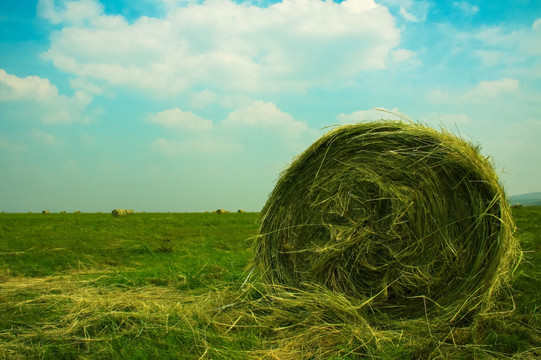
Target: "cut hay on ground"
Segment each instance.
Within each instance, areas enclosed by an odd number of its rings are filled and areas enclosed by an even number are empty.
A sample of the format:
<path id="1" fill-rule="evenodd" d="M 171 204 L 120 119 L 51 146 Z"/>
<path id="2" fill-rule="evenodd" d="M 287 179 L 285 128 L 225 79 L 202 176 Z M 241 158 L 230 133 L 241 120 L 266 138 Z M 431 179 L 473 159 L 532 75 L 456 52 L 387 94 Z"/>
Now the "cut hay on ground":
<path id="1" fill-rule="evenodd" d="M 440 132 L 418 124 L 388 121 L 381 121 L 339 127 L 326 134 L 300 155 L 282 175 L 262 211 L 262 221 L 256 247 L 254 267 L 266 283 L 308 290 L 315 284 L 356 299 L 374 312 L 393 318 L 413 318 L 424 317 L 454 322 L 488 308 L 493 294 L 513 270 L 519 250 L 513 235 L 514 227 L 506 197 L 489 160 L 481 155 L 477 147 L 445 131 Z"/>

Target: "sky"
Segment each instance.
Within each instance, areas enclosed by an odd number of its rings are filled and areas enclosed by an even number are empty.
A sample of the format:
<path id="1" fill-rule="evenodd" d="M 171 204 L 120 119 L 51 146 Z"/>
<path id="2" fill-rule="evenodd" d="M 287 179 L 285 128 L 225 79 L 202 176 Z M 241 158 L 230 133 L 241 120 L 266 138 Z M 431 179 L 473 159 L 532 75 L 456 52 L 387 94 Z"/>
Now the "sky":
<path id="1" fill-rule="evenodd" d="M 176 212 L 209 211 L 217 209 L 260 211 L 279 176 L 294 158 L 334 125 L 404 116 L 435 128 L 445 128 L 481 147 L 482 154 L 491 158 L 508 195 L 541 191 L 541 2 L 537 0 L 439 0 L 348 0 L 339 2 L 315 0 L 251 1 L 216 0 L 194 1 L 164 0 L 21 0 L 0 2 L 0 211 L 12 212 L 69 211 L 110 211 L 115 208 L 131 208 L 137 211 Z"/>

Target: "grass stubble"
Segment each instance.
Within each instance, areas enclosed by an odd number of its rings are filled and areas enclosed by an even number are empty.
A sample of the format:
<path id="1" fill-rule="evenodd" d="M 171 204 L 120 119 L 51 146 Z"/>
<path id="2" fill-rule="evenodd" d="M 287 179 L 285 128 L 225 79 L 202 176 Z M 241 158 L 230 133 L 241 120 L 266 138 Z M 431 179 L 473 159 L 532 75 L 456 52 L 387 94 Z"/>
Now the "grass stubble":
<path id="1" fill-rule="evenodd" d="M 479 253 L 502 256 L 488 272 L 473 276 L 466 265 L 460 274 L 472 284 L 458 290 L 447 288 L 427 294 L 413 292 L 427 289 L 426 285 L 404 286 L 418 279 L 408 274 L 399 279 L 388 276 L 382 283 L 374 273 L 362 285 L 374 285 L 368 293 L 351 281 L 340 279 L 338 275 L 352 270 L 343 264 L 359 262 L 362 267 L 372 266 L 368 257 L 348 259 L 360 245 L 362 236 L 372 241 L 388 237 L 403 240 L 415 230 L 404 227 L 400 216 L 413 216 L 414 223 L 428 222 L 432 234 L 440 230 L 434 220 L 443 209 L 428 203 L 431 211 L 419 215 L 401 200 L 411 193 L 403 184 L 396 189 L 363 185 L 369 192 L 363 199 L 374 199 L 361 210 L 359 193 L 338 189 L 309 190 L 307 208 L 315 208 L 315 216 L 290 208 L 272 231 L 265 230 L 274 211 L 283 211 L 289 195 L 279 192 L 283 175 L 262 214 L 262 224 L 258 235 L 252 238 L 256 251 L 255 264 L 248 253 L 240 250 L 245 244 L 246 231 L 256 233 L 256 223 L 243 230 L 230 213 L 227 218 L 207 213 L 175 227 L 171 215 L 139 214 L 133 217 L 81 224 L 81 217 L 63 220 L 67 227 L 78 227 L 78 234 L 87 234 L 86 243 L 98 237 L 102 240 L 84 249 L 87 254 L 63 257 L 67 264 L 54 263 L 55 269 L 47 273 L 25 270 L 29 262 L 24 256 L 36 249 L 36 243 L 20 244 L 22 238 L 42 235 L 53 230 L 48 222 L 36 226 L 32 234 L 14 235 L 17 230 L 4 227 L 0 239 L 4 244 L 0 277 L 0 359 L 106 358 L 252 359 L 537 359 L 541 353 L 539 306 L 541 233 L 539 209 L 515 209 L 525 260 L 516 268 L 519 248 L 514 243 L 500 244 L 494 249 L 483 242 L 453 245 L 453 223 L 446 226 L 445 240 L 429 252 L 431 261 L 446 246 L 462 254 L 477 248 Z M 477 231 L 494 241 L 511 241 L 512 221 L 502 193 L 488 189 L 483 201 L 473 200 L 485 207 L 480 221 L 474 220 L 470 231 Z M 78 251 L 77 244 L 67 240 L 75 234 L 66 229 L 66 240 L 51 246 L 50 252 Z M 425 263 L 416 275 L 425 281 L 444 275 Z M 292 164 L 291 173 L 325 141 L 319 141 Z M 388 243 L 388 252 L 375 251 L 380 265 L 385 256 L 397 254 L 397 243 Z M 320 161 L 314 178 L 324 177 L 332 187 L 332 174 L 325 174 L 325 163 Z M 188 254 L 203 238 L 213 252 Z M 266 236 L 285 233 L 271 249 L 264 248 Z M 453 207 L 452 220 L 459 222 L 470 217 Z M 457 190 L 446 201 L 462 201 L 463 190 Z M 208 268 L 225 273 L 232 272 L 235 276 L 210 276 Z M 324 198 L 322 194 L 334 192 L 351 199 Z M 428 155 L 415 161 L 428 161 L 443 147 L 438 146 Z M 303 228 L 309 228 L 310 242 L 301 243 Z M 335 244 L 326 245 L 318 233 L 335 240 Z M 371 215 L 383 219 L 382 224 L 371 225 Z M 325 149 L 325 161 L 332 161 L 331 150 Z M 335 278 L 318 277 L 330 269 Z M 390 260 L 397 266 L 413 259 Z M 388 210 L 402 206 L 399 217 Z M 163 262 L 171 264 L 167 269 L 155 267 Z M 221 239 L 226 234 L 235 234 L 227 242 Z M 116 251 L 121 255 L 112 260 L 110 254 Z M 104 245 L 105 251 L 90 252 Z M 385 273 L 400 274 L 399 268 Z M 105 238 L 117 246 L 103 244 Z M 487 181 L 474 185 L 486 188 Z M 457 270 L 448 265 L 446 272 Z"/>

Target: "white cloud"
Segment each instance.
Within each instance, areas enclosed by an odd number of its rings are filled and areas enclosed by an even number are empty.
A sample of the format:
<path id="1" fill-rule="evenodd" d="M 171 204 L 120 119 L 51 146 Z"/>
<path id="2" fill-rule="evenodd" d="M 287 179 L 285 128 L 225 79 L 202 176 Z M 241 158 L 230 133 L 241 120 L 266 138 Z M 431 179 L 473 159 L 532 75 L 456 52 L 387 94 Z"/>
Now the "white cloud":
<path id="1" fill-rule="evenodd" d="M 139 89 L 163 96 L 175 95 L 197 86 L 207 86 L 217 91 L 268 92 L 302 92 L 311 87 L 337 83 L 365 71 L 385 68 L 385 60 L 390 50 L 398 44 L 400 35 L 387 8 L 377 4 L 372 0 L 348 0 L 341 3 L 313 0 L 286 0 L 263 8 L 246 3 L 239 4 L 229 0 L 212 0 L 175 7 L 173 1 L 168 5 L 169 9 L 164 19 L 142 17 L 132 23 L 119 16 L 101 14 L 96 2 L 88 0 L 77 4 L 92 8 L 84 24 L 64 28 L 52 35 L 50 49 L 43 55 L 60 69 L 69 73 L 90 79 L 99 79 L 114 85 Z M 40 1 L 41 13 L 54 15 L 43 16 L 54 22 L 67 18 L 73 23 L 74 15 L 68 15 L 50 6 L 51 1 Z M 72 2 L 64 2 L 65 10 L 71 7 Z"/>
<path id="2" fill-rule="evenodd" d="M 500 80 L 488 81 L 482 81 L 474 88 L 464 94 L 463 97 L 466 100 L 476 99 L 483 98 L 497 98 L 503 95 L 510 93 L 516 92 L 519 88 L 519 81 L 515 79 L 505 78 Z"/>
<path id="3" fill-rule="evenodd" d="M 200 92 L 192 92 L 189 103 L 190 103 L 190 106 L 195 108 L 200 109 L 204 108 L 210 105 L 218 105 L 225 108 L 233 108 L 245 105 L 253 100 L 249 95 L 230 95 L 218 93 L 209 90 L 205 90 Z"/>
<path id="4" fill-rule="evenodd" d="M 213 124 L 211 120 L 205 119 L 196 115 L 191 112 L 184 112 L 178 108 L 174 108 L 153 114 L 147 115 L 147 120 L 152 123 L 158 124 L 170 128 L 175 128 L 179 130 L 198 132 L 210 131 L 213 127 Z"/>
<path id="5" fill-rule="evenodd" d="M 473 5 L 465 1 L 459 1 L 453 3 L 453 6 L 459 10 L 465 15 L 470 16 L 475 14 L 479 11 L 479 7 L 477 5 Z"/>
<path id="6" fill-rule="evenodd" d="M 510 28 L 499 26 L 490 27 L 470 33 L 463 34 L 462 37 L 465 41 L 472 41 L 472 47 L 479 48 L 490 51 L 501 51 L 515 59 L 520 57 L 524 61 L 530 56 L 541 56 L 541 47 L 537 44 L 541 43 L 541 18 L 533 22 L 532 27 L 524 28 L 516 27 Z"/>
<path id="7" fill-rule="evenodd" d="M 361 110 L 351 113 L 347 114 L 341 113 L 336 118 L 340 124 L 354 124 L 362 122 L 370 121 L 387 120 L 399 120 L 408 118 L 404 114 L 400 113 L 397 108 L 391 110 L 387 110 L 383 108 L 375 108 L 370 110 Z"/>
<path id="8" fill-rule="evenodd" d="M 398 63 L 409 64 L 409 65 L 418 66 L 422 65 L 422 61 L 420 61 L 417 57 L 417 53 L 413 51 L 406 49 L 397 49 L 391 51 L 391 55 L 394 61 Z"/>
<path id="9" fill-rule="evenodd" d="M 4 70 L 0 68 L 0 102 L 25 102 L 31 104 L 31 106 L 20 107 L 20 111 L 26 112 L 30 118 L 36 118 L 45 123 L 67 123 L 77 121 L 84 121 L 89 118 L 84 115 L 86 108 L 92 101 L 92 97 L 83 91 L 76 91 L 73 96 L 69 97 L 58 93 L 58 89 L 47 80 L 36 76 L 30 76 L 22 78 L 9 74 Z"/>
<path id="10" fill-rule="evenodd" d="M 398 12 L 405 20 L 415 22 L 422 22 L 426 20 L 430 6 L 430 2 L 422 0 L 380 0 L 379 2 L 388 6 Z"/>
<path id="11" fill-rule="evenodd" d="M 250 127 L 268 130 L 287 138 L 297 138 L 310 130 L 305 122 L 297 121 L 289 114 L 278 109 L 274 103 L 259 101 L 254 101 L 251 105 L 237 109 L 229 114 L 222 124 L 227 127 Z"/>
<path id="12" fill-rule="evenodd" d="M 519 91 L 520 83 L 518 80 L 509 78 L 503 78 L 499 80 L 487 81 L 480 81 L 475 87 L 465 90 L 461 93 L 445 91 L 437 89 L 429 91 L 425 96 L 425 97 L 430 103 L 439 105 L 453 102 L 461 104 L 469 103 L 490 102 L 494 101 L 494 99 L 501 99 Z"/>
<path id="13" fill-rule="evenodd" d="M 34 99 L 38 101 L 46 101 L 59 95 L 56 87 L 50 84 L 50 83 L 47 79 L 43 79 L 36 76 L 29 76 L 25 78 L 20 78 L 14 75 L 10 75 L 4 70 L 0 68 L 0 101 L 9 101 L 30 99 Z"/>
<path id="14" fill-rule="evenodd" d="M 42 18 L 46 19 L 54 24 L 64 23 L 73 24 L 82 24 L 86 20 L 94 18 L 102 14 L 103 12 L 103 6 L 98 1 L 92 0 L 66 1 L 67 0 L 61 1 L 61 6 L 60 8 L 55 5 L 55 0 L 39 0 L 37 6 L 37 15 Z"/>
<path id="15" fill-rule="evenodd" d="M 400 7 L 399 13 L 408 21 L 417 22 L 421 21 L 414 15 L 408 12 L 404 7 Z"/>
<path id="16" fill-rule="evenodd" d="M 95 95 L 99 95 L 103 93 L 103 90 L 98 86 L 84 78 L 76 78 L 74 79 L 70 79 L 69 81 L 70 85 L 73 89 L 82 90 L 90 94 Z"/>
<path id="17" fill-rule="evenodd" d="M 148 121 L 170 128 L 175 128 L 200 132 L 193 134 L 175 134 L 176 138 L 171 139 L 159 138 L 152 143 L 152 149 L 159 153 L 167 155 L 178 155 L 194 153 L 205 154 L 230 154 L 242 150 L 248 138 L 250 144 L 260 146 L 264 143 L 272 142 L 290 150 L 301 151 L 320 133 L 308 127 L 307 123 L 295 120 L 290 114 L 282 111 L 272 102 L 254 101 L 251 104 L 237 108 L 216 126 L 212 127 L 212 122 L 189 112 L 183 112 L 179 109 L 172 109 L 148 116 Z"/>

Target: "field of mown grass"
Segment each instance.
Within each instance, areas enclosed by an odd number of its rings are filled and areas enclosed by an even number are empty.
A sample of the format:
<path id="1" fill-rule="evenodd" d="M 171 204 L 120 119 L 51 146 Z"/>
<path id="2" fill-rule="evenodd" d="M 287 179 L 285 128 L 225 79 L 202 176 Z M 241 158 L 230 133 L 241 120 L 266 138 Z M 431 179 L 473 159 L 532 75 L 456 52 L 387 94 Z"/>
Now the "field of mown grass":
<path id="1" fill-rule="evenodd" d="M 541 207 L 527 207 L 513 210 L 524 257 L 515 274 L 512 288 L 502 292 L 495 309 L 502 313 L 483 315 L 464 328 L 447 330 L 445 337 L 429 327 L 395 329 L 369 328 L 390 336 L 373 337 L 371 341 L 360 335 L 361 324 L 351 311 L 332 303 L 333 295 L 312 303 L 308 293 L 306 307 L 287 308 L 287 299 L 266 297 L 259 287 L 246 283 L 253 239 L 257 231 L 258 213 L 203 214 L 143 213 L 117 218 L 107 214 L 0 214 L 0 359 L 206 359 L 308 358 L 337 359 L 482 359 L 487 358 L 541 359 Z M 335 301 L 348 305 L 349 300 L 337 297 Z M 343 319 L 334 324 L 329 319 Z"/>

